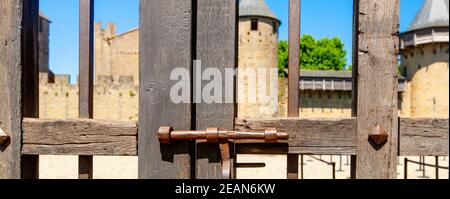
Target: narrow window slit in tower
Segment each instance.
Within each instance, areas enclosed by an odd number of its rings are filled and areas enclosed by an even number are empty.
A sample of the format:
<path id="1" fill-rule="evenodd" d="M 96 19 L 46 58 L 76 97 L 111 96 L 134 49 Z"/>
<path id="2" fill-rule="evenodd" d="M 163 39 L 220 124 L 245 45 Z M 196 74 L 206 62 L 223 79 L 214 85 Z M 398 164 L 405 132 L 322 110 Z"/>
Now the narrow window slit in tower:
<path id="1" fill-rule="evenodd" d="M 254 18 L 252 18 L 251 21 L 251 30 L 253 31 L 257 31 L 258 29 L 258 19 Z"/>

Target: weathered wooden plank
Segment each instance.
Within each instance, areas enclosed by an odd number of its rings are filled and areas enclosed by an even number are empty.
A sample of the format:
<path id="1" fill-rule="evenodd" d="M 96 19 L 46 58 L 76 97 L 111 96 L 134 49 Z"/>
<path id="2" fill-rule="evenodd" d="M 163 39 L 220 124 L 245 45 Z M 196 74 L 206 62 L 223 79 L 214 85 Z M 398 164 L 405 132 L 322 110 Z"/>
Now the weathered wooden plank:
<path id="1" fill-rule="evenodd" d="M 282 143 L 287 143 L 289 147 L 289 153 L 320 154 L 326 154 L 330 155 L 344 154 L 350 152 L 348 148 L 354 148 L 356 143 L 355 130 L 355 119 L 325 120 L 313 120 L 293 118 L 287 119 L 276 119 L 264 120 L 242 119 L 238 119 L 236 122 L 236 130 L 247 131 L 262 131 L 267 128 L 277 128 L 278 131 L 283 132 L 288 132 L 290 135 L 290 140 Z"/>
<path id="2" fill-rule="evenodd" d="M 301 4 L 300 0 L 289 0 L 289 57 L 288 96 L 288 117 L 299 117 L 299 104 L 300 98 L 299 92 L 300 70 L 300 30 Z M 288 179 L 298 179 L 298 155 L 287 155 L 287 172 Z"/>
<path id="3" fill-rule="evenodd" d="M 299 100 L 300 64 L 300 4 L 300 0 L 289 0 L 289 64 L 289 68 L 288 98 L 288 117 L 299 117 Z"/>
<path id="4" fill-rule="evenodd" d="M 21 53 L 21 37 L 22 9 L 22 0 L 3 0 L 0 4 L 0 11 L 1 15 L 0 20 L 0 93 L 0 128 L 3 128 L 10 137 L 10 141 L 0 147 L 0 179 L 17 179 L 21 178 L 21 156 L 20 152 L 21 146 L 21 122 L 22 118 L 21 83 L 22 72 Z"/>
<path id="5" fill-rule="evenodd" d="M 402 118 L 400 125 L 400 156 L 449 156 L 449 119 L 410 119 Z"/>
<path id="6" fill-rule="evenodd" d="M 118 156 L 133 156 L 137 155 L 137 126 L 135 122 L 117 122 L 93 120 L 50 120 L 25 118 L 23 122 L 23 145 L 22 154 L 43 155 L 84 155 L 89 156 L 93 155 Z"/>
<path id="7" fill-rule="evenodd" d="M 194 65 L 194 79 L 195 83 L 194 90 L 194 94 L 199 100 L 196 105 L 196 129 L 205 129 L 213 127 L 229 130 L 233 130 L 236 115 L 235 96 L 235 77 L 233 72 L 236 67 L 237 59 L 237 10 L 238 2 L 235 0 L 213 0 L 209 1 L 197 1 L 197 26 L 196 59 L 201 62 L 201 70 Z M 196 179 L 222 179 L 220 150 L 218 144 L 202 143 L 197 144 Z M 231 72 L 231 79 L 227 79 L 222 76 L 221 90 L 215 90 L 214 95 L 221 96 L 219 101 L 212 102 L 201 100 L 202 89 L 212 81 L 201 81 L 203 72 L 210 67 L 217 69 L 223 75 Z M 208 77 L 212 80 L 217 81 L 216 77 Z"/>
<path id="8" fill-rule="evenodd" d="M 399 20 L 400 0 L 359 0 L 358 28 L 357 30 L 358 44 L 358 73 L 356 77 L 358 86 L 357 113 L 357 163 L 356 175 L 357 179 L 391 179 L 396 178 L 397 174 L 398 134 L 398 110 L 397 106 L 398 96 L 398 87 L 397 68 L 399 48 Z M 369 136 L 377 126 L 380 126 L 389 136 L 386 142 L 380 145 L 372 141 Z"/>
<path id="9" fill-rule="evenodd" d="M 89 118 L 93 118 L 93 72 L 94 68 L 93 63 L 93 24 L 94 0 L 80 0 L 80 11 L 79 16 L 80 20 L 79 51 L 79 111 L 79 117 L 87 119 Z"/>
<path id="10" fill-rule="evenodd" d="M 23 154 L 64 155 L 116 155 L 133 156 L 137 155 L 136 150 L 137 125 L 133 122 L 113 122 L 93 120 L 54 120 L 32 119 L 25 118 L 23 122 L 24 147 L 22 151 Z M 289 154 L 344 155 L 356 155 L 356 142 L 349 144 L 348 140 L 356 140 L 356 119 L 334 120 L 306 120 L 294 119 L 270 120 L 249 120 L 237 119 L 235 130 L 246 131 L 258 131 L 270 126 L 290 133 L 292 140 L 282 143 L 268 144 L 264 143 L 248 144 L 237 144 L 237 152 L 243 154 Z M 400 132 L 400 148 L 399 155 L 404 156 L 448 156 L 449 134 L 449 119 L 408 119 L 401 119 Z M 354 133 L 340 133 L 329 136 L 328 133 L 334 125 L 342 132 L 345 128 Z M 324 140 L 322 145 L 316 144 Z M 34 149 L 34 145 L 39 146 Z"/>
<path id="11" fill-rule="evenodd" d="M 358 55 L 359 51 L 358 47 L 359 39 L 358 35 L 359 23 L 359 0 L 353 0 L 353 11 L 352 38 L 353 38 L 352 45 L 352 77 L 357 77 L 358 75 Z M 357 113 L 358 109 L 357 110 L 358 98 L 358 87 L 357 78 L 352 78 L 352 117 L 357 117 Z M 352 154 L 351 158 L 350 167 L 350 177 L 352 179 L 356 179 L 356 156 Z"/>
<path id="12" fill-rule="evenodd" d="M 79 26 L 80 26 L 79 45 L 79 118 L 93 118 L 93 88 L 94 68 L 93 63 L 94 27 L 94 0 L 80 0 L 79 8 L 80 12 L 79 17 L 80 21 Z M 93 179 L 93 156 L 79 156 L 79 179 Z"/>
<path id="13" fill-rule="evenodd" d="M 288 154 L 287 157 L 287 179 L 299 179 L 299 155 L 297 154 Z M 304 172 L 302 171 L 301 171 L 302 173 Z"/>
<path id="14" fill-rule="evenodd" d="M 356 118 L 351 119 L 333 120 L 312 120 L 293 118 L 291 119 L 273 119 L 269 120 L 249 119 L 237 119 L 235 130 L 250 131 L 262 130 L 268 127 L 273 127 L 281 131 L 290 133 L 291 139 L 287 142 L 275 144 L 237 144 L 237 153 L 260 154 L 285 154 L 289 153 L 294 154 L 338 155 L 356 155 Z M 418 156 L 422 155 L 437 156 L 448 156 L 449 134 L 449 123 L 448 119 L 414 119 L 402 118 L 400 124 L 400 146 L 399 155 L 406 156 Z"/>
<path id="15" fill-rule="evenodd" d="M 39 118 L 39 51 L 38 44 L 39 38 L 38 34 L 39 10 L 39 1 L 33 0 L 23 0 L 23 9 L 22 32 L 22 64 L 23 68 L 22 77 L 22 83 L 23 117 Z M 39 179 L 39 156 L 35 155 L 23 155 L 21 162 L 21 179 Z"/>
<path id="16" fill-rule="evenodd" d="M 139 178 L 143 179 L 152 178 L 167 178 L 171 179 L 184 178 L 191 178 L 191 160 L 189 143 L 176 143 L 168 145 L 160 145 L 157 135 L 158 129 L 163 125 L 167 125 L 179 130 L 187 130 L 192 129 L 192 104 L 188 102 L 175 104 L 171 99 L 170 94 L 172 88 L 178 81 L 170 81 L 171 72 L 176 68 L 181 69 L 190 74 L 192 67 L 192 18 L 193 8 L 191 0 L 166 0 L 162 1 L 140 0 L 140 81 L 139 148 Z M 191 92 L 185 90 L 182 94 L 191 96 Z M 181 77 L 176 77 L 179 81 Z"/>

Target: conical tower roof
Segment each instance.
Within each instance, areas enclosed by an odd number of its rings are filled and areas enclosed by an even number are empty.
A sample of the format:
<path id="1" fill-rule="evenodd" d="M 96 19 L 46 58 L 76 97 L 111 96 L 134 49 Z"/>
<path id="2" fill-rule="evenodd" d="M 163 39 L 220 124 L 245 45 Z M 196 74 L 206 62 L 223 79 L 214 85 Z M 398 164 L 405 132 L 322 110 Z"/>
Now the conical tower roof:
<path id="1" fill-rule="evenodd" d="M 449 27 L 449 0 L 425 0 L 424 4 L 414 19 L 409 28 L 408 31 L 412 31 L 426 28 L 435 27 Z"/>
<path id="2" fill-rule="evenodd" d="M 266 17 L 274 19 L 280 22 L 280 21 L 276 16 L 270 9 L 266 3 L 265 0 L 240 0 L 239 5 L 239 16 L 242 17 L 252 17 L 257 16 L 262 17 Z"/>

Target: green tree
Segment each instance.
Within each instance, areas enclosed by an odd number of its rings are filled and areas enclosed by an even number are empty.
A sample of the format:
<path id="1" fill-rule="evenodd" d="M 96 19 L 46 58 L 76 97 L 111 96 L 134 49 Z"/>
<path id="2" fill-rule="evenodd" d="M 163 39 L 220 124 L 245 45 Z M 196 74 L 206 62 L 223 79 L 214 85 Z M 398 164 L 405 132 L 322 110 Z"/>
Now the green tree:
<path id="1" fill-rule="evenodd" d="M 278 47 L 278 67 L 279 75 L 284 77 L 287 75 L 284 69 L 288 67 L 288 42 L 286 41 L 280 41 Z"/>
<path id="2" fill-rule="evenodd" d="M 313 36 L 305 34 L 301 38 L 300 48 L 301 54 L 301 69 L 306 70 L 342 70 L 345 68 L 347 60 L 346 59 L 347 51 L 343 48 L 345 47 L 342 41 L 338 37 L 332 38 L 324 38 L 320 40 L 316 40 Z M 280 41 L 278 49 L 279 59 L 278 67 L 280 71 L 283 69 L 288 67 L 288 41 Z"/>

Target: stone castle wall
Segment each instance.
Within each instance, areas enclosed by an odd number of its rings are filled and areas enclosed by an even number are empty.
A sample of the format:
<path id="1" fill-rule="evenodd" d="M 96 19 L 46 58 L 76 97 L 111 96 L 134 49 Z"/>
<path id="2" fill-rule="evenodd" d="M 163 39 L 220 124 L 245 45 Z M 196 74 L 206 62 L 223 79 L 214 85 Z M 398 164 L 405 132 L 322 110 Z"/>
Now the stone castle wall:
<path id="1" fill-rule="evenodd" d="M 94 119 L 119 120 L 138 120 L 138 85 L 139 81 L 138 66 L 139 55 L 138 50 L 139 33 L 137 29 L 116 35 L 114 24 L 108 22 L 103 30 L 99 22 L 95 24 L 95 76 Z M 448 44 L 430 44 L 402 50 L 401 74 L 407 78 L 406 91 L 400 94 L 399 100 L 400 116 L 405 117 L 421 118 L 425 117 L 438 118 L 448 118 L 449 84 L 449 57 L 448 52 L 449 48 Z M 276 68 L 278 63 L 277 50 L 278 35 L 274 28 L 274 20 L 265 18 L 259 18 L 258 31 L 251 31 L 251 18 L 239 20 L 239 68 Z M 69 76 L 58 75 L 54 77 L 48 73 L 41 73 L 40 80 L 40 114 L 42 118 L 62 119 L 78 117 L 78 86 L 69 84 Z M 300 115 L 304 118 L 346 118 L 351 117 L 352 98 L 350 91 L 300 91 Z M 251 104 L 239 103 L 238 108 L 238 117 L 260 118 L 287 117 L 287 79 L 268 75 L 267 79 L 266 93 L 269 93 L 270 87 L 278 78 L 278 111 L 273 114 L 266 114 L 259 112 L 259 107 L 271 106 L 267 104 Z M 253 88 L 248 88 L 248 82 L 240 74 L 238 89 L 246 93 Z"/>
<path id="2" fill-rule="evenodd" d="M 139 88 L 134 83 L 133 77 L 129 76 L 99 76 L 97 83 L 94 87 L 94 119 L 120 121 L 137 121 L 139 109 Z M 78 118 L 79 97 L 78 92 L 79 90 L 77 85 L 70 84 L 70 80 L 69 76 L 61 75 L 56 75 L 53 82 L 49 82 L 49 73 L 41 73 L 39 93 L 40 101 L 40 117 L 47 119 L 74 119 Z M 351 92 L 331 92 L 309 91 L 303 91 L 300 95 L 300 115 L 305 118 L 346 118 L 351 117 Z M 272 117 L 287 117 L 287 79 L 279 78 L 280 89 L 279 96 L 278 113 Z M 241 109 L 240 115 L 244 114 Z"/>
<path id="3" fill-rule="evenodd" d="M 352 92 L 348 91 L 322 91 L 318 90 L 314 91 L 310 90 L 304 90 L 300 91 L 299 102 L 299 113 L 300 117 L 305 118 L 351 118 L 352 114 Z M 288 79 L 279 77 L 279 96 L 278 113 L 274 116 L 277 118 L 283 118 L 287 117 L 288 88 Z"/>
<path id="4" fill-rule="evenodd" d="M 130 76 L 100 76 L 94 88 L 94 119 L 120 121 L 138 121 L 138 86 L 133 84 L 133 78 Z M 40 89 L 39 93 L 40 101 L 40 117 L 48 119 L 74 119 L 78 118 L 79 90 L 77 85 L 71 85 L 70 82 L 69 76 L 56 75 L 55 78 L 54 83 L 49 83 L 47 73 L 40 73 Z"/>

